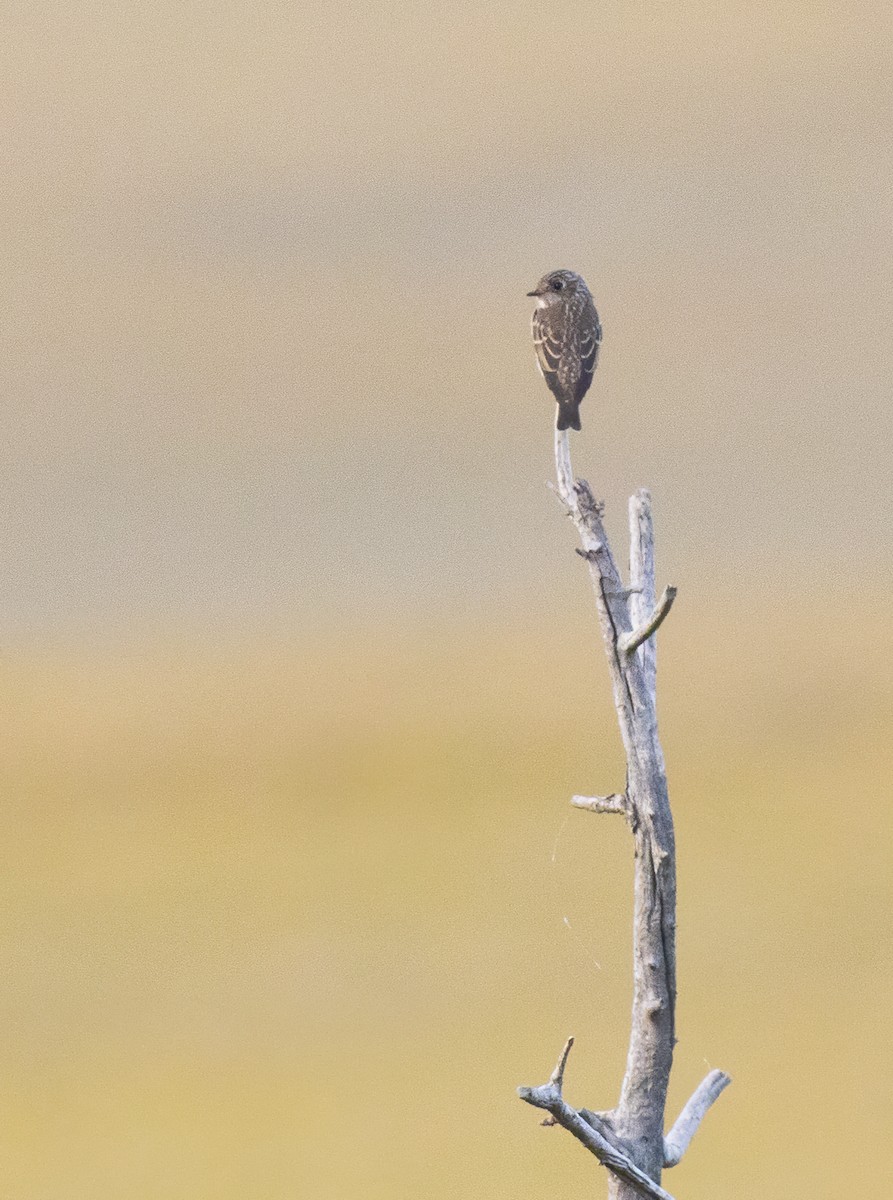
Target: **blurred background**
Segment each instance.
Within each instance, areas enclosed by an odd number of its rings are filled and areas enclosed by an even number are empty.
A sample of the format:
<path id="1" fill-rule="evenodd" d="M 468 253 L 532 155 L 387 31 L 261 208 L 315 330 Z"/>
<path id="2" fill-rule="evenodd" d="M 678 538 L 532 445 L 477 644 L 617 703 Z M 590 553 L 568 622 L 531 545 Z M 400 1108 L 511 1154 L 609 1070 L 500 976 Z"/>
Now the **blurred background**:
<path id="1" fill-rule="evenodd" d="M 890 362 L 893 159 L 889 134 L 892 18 L 886 3 L 528 3 L 157 3 L 150 7 L 40 0 L 4 11 L 0 82 L 4 115 L 2 529 L 2 918 L 0 1128 L 6 1193 L 20 1200 L 469 1197 L 602 1195 L 606 1179 L 591 1157 L 516 1099 L 515 1086 L 543 1082 L 569 1032 L 578 1038 L 565 1086 L 571 1103 L 609 1108 L 623 1075 L 630 999 L 631 843 L 622 822 L 569 810 L 568 795 L 620 788 L 624 767 L 594 612 L 570 529 L 550 493 L 552 402 L 534 366 L 526 293 L 547 269 L 570 266 L 588 278 L 606 328 L 602 357 L 573 447 L 576 467 L 605 499 L 618 555 L 625 558 L 626 496 L 644 484 L 654 493 L 660 580 L 681 590 L 660 638 L 660 704 L 679 848 L 679 1037 L 669 1117 L 712 1065 L 735 1077 L 666 1186 L 682 1200 L 832 1197 L 893 1188 L 885 1145 L 893 1115 L 890 742 Z M 877 1150 L 845 1161 L 836 1145 L 844 1112 L 847 1143 Z"/>

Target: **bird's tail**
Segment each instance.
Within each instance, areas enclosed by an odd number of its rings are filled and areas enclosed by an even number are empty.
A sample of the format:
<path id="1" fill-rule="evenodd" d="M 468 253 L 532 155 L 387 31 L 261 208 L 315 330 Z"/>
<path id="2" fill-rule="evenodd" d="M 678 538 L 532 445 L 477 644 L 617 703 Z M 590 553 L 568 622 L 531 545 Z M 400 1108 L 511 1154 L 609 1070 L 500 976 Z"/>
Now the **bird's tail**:
<path id="1" fill-rule="evenodd" d="M 557 423 L 557 428 L 560 432 L 569 428 L 577 431 L 581 431 L 581 425 L 579 411 L 579 404 L 573 405 L 563 405 L 559 404 L 558 408 Z"/>

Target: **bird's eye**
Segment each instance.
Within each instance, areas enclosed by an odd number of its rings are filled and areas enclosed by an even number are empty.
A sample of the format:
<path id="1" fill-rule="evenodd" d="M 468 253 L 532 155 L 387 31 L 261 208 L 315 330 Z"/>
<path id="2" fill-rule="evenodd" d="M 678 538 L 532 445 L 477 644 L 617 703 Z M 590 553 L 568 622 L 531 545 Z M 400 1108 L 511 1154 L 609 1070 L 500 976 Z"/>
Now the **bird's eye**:
<path id="1" fill-rule="evenodd" d="M 561 291 L 564 287 L 564 281 L 559 278 L 552 280 L 552 286 L 553 290 L 557 291 Z"/>

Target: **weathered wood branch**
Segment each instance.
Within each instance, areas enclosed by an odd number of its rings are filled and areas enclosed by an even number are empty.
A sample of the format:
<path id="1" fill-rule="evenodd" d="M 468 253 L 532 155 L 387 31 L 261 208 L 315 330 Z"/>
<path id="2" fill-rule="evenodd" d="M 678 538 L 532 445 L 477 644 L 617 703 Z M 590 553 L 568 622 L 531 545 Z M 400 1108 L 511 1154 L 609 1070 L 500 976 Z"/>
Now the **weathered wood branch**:
<path id="1" fill-rule="evenodd" d="M 680 1162 L 706 1113 L 725 1088 L 732 1082 L 730 1076 L 719 1070 L 712 1070 L 699 1085 L 682 1110 L 671 1130 L 664 1139 L 664 1166 L 669 1169 Z"/>
<path id="2" fill-rule="evenodd" d="M 628 803 L 625 795 L 615 793 L 605 796 L 588 797 L 579 795 L 571 796 L 571 805 L 581 809 L 602 813 L 627 815 L 628 811 Z"/>
<path id="3" fill-rule="evenodd" d="M 649 617 L 643 624 L 626 635 L 622 636 L 619 641 L 619 648 L 626 654 L 632 653 L 643 643 L 652 636 L 669 613 L 677 593 L 677 588 L 668 586 L 664 590 L 658 603 Z"/>
<path id="4" fill-rule="evenodd" d="M 518 1094 L 526 1102 L 551 1113 L 552 1122 L 566 1129 L 594 1154 L 603 1165 L 632 1188 L 635 1195 L 651 1197 L 655 1200 L 674 1200 L 669 1194 L 642 1171 L 611 1141 L 599 1130 L 597 1115 L 589 1113 L 584 1117 L 563 1100 L 563 1075 L 568 1055 L 574 1039 L 569 1037 L 548 1083 L 538 1087 L 518 1087 Z"/>
<path id="5" fill-rule="evenodd" d="M 608 1115 L 572 1109 L 564 1101 L 554 1079 L 544 1087 L 518 1089 L 523 1099 L 547 1110 L 610 1169 L 609 1200 L 630 1200 L 641 1195 L 667 1196 L 660 1187 L 661 1170 L 677 1152 L 680 1158 L 706 1110 L 728 1081 L 701 1084 L 665 1141 L 663 1134 L 665 1106 L 675 1040 L 676 964 L 676 889 L 674 832 L 657 721 L 655 633 L 670 611 L 677 590 L 668 587 L 656 602 L 653 529 L 650 494 L 641 489 L 630 500 L 630 580 L 625 586 L 603 524 L 604 509 L 585 481 L 573 478 L 567 431 L 555 431 L 556 492 L 577 529 L 581 545 L 577 552 L 587 563 L 611 677 L 615 706 L 627 761 L 627 785 L 624 793 L 571 799 L 574 807 L 626 815 L 635 839 L 632 1021 L 626 1068 L 617 1105 Z"/>

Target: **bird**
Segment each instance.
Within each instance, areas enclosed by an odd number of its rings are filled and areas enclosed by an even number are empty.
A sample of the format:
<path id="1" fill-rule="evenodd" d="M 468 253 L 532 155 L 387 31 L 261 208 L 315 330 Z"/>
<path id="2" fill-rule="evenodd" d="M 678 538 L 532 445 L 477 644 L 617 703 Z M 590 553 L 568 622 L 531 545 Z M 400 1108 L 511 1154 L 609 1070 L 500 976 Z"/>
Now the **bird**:
<path id="1" fill-rule="evenodd" d="M 602 327 L 587 284 L 581 276 L 570 270 L 560 269 L 545 274 L 528 296 L 536 298 L 537 304 L 532 317 L 532 330 L 538 365 L 547 385 L 557 399 L 557 430 L 581 429 L 579 406 L 592 381 L 602 338 Z"/>

